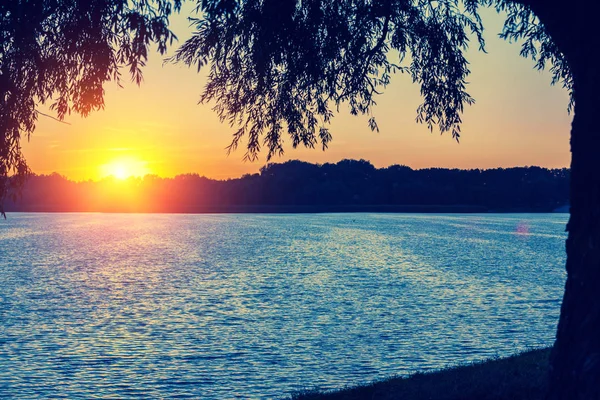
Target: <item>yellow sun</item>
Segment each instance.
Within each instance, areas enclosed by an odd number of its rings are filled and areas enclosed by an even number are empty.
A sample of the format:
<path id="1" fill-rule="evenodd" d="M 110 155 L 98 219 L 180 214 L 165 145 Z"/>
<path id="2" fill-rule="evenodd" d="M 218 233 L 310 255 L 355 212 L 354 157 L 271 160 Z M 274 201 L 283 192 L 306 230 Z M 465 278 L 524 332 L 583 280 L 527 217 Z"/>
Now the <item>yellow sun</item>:
<path id="1" fill-rule="evenodd" d="M 118 165 L 113 165 L 113 170 L 112 175 L 117 178 L 120 179 L 125 179 L 130 175 L 125 167 L 125 166 L 116 164 Z"/>
<path id="2" fill-rule="evenodd" d="M 119 158 L 101 166 L 100 168 L 102 177 L 107 177 L 112 176 L 117 179 L 124 180 L 130 177 L 141 177 L 151 172 L 150 171 L 147 166 L 147 162 L 142 161 L 132 158 Z"/>

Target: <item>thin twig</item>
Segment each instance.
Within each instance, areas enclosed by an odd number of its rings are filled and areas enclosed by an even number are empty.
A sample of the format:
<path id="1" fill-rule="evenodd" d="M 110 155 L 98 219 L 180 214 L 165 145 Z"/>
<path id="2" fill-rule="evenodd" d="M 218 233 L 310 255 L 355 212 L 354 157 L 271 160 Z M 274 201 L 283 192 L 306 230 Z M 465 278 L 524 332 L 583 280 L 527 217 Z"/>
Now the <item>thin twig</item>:
<path id="1" fill-rule="evenodd" d="M 37 110 L 35 110 L 38 114 L 52 119 L 56 121 L 67 125 L 71 125 L 71 123 L 63 121 L 50 115 L 44 113 Z"/>

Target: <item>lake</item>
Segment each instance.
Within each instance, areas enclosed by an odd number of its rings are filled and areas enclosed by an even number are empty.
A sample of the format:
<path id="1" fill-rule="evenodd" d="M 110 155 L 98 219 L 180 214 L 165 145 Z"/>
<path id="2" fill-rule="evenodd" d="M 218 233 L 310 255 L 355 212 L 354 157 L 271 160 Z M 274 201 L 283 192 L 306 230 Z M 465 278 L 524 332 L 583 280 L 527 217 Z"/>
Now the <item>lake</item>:
<path id="1" fill-rule="evenodd" d="M 564 267 L 567 214 L 323 214 L 278 215 L 254 214 L 189 215 L 157 214 L 12 214 L 0 224 L 0 397 L 28 398 L 169 397 L 213 399 L 236 398 L 281 398 L 296 390 L 338 388 L 392 375 L 431 370 L 553 344 L 565 277 Z"/>

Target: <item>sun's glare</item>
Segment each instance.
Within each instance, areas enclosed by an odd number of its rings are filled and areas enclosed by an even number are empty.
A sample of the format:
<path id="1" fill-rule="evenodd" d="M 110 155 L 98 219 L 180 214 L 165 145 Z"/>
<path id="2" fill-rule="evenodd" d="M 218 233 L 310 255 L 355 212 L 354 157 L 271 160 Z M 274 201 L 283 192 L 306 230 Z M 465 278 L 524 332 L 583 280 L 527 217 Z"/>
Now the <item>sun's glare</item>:
<path id="1" fill-rule="evenodd" d="M 112 176 L 117 179 L 124 180 L 133 177 L 141 177 L 151 172 L 147 166 L 147 162 L 131 158 L 120 158 L 100 166 L 101 177 L 107 177 Z"/>

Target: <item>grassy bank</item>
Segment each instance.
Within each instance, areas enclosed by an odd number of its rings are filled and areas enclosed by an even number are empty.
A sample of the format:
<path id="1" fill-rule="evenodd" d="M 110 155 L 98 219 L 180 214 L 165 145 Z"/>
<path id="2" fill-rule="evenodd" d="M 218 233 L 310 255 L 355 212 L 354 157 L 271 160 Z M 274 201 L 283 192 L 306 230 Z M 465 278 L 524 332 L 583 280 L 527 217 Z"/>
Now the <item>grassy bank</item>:
<path id="1" fill-rule="evenodd" d="M 540 400 L 544 398 L 547 382 L 547 373 L 550 348 L 528 351 L 508 358 L 491 360 L 429 373 L 417 374 L 407 377 L 396 377 L 366 385 L 329 392 L 306 392 L 293 394 L 291 400 L 356 400 L 360 399 L 385 400 L 397 399 L 408 400 L 498 400 L 502 399 L 519 400 Z"/>

